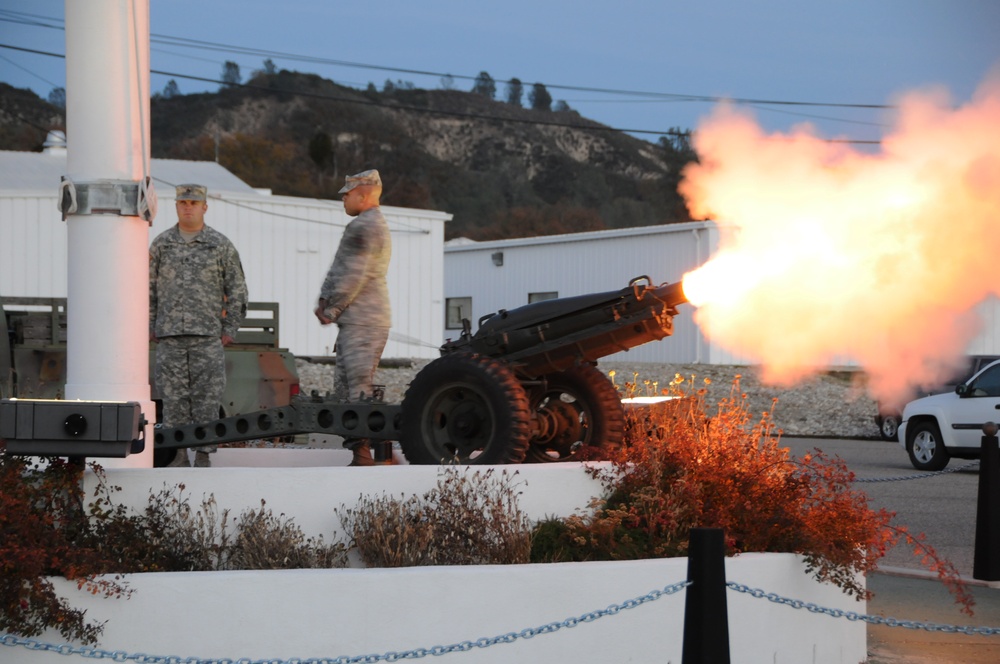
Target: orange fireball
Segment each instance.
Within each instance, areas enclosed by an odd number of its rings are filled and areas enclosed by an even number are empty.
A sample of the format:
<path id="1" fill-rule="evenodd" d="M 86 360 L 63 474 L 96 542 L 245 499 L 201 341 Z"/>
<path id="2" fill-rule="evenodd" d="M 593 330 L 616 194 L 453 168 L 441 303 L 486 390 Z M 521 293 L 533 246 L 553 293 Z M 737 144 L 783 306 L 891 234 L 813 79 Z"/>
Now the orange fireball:
<path id="1" fill-rule="evenodd" d="M 954 109 L 943 91 L 913 93 L 900 100 L 894 129 L 886 135 L 878 153 L 866 153 L 818 138 L 806 126 L 789 135 L 766 135 L 749 116 L 723 107 L 695 133 L 694 144 L 701 161 L 687 168 L 680 188 L 694 217 L 718 220 L 720 248 L 706 264 L 684 276 L 684 289 L 703 332 L 717 343 L 762 364 L 767 380 L 790 384 L 825 366 L 854 360 L 866 369 L 874 395 L 889 400 L 903 396 L 913 386 L 936 381 L 942 366 L 954 363 L 981 329 L 974 312 L 976 305 L 1000 293 L 1000 271 L 995 266 L 1000 250 L 1000 79 L 983 84 L 971 103 Z"/>

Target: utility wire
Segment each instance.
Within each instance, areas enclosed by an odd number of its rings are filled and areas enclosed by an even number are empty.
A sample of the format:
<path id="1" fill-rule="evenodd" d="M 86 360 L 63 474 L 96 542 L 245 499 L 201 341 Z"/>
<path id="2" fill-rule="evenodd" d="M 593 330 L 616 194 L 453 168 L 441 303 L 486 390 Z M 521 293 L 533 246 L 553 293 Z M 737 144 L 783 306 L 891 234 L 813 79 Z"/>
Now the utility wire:
<path id="1" fill-rule="evenodd" d="M 371 64 L 314 56 L 213 42 L 198 39 L 160 35 L 152 32 L 149 39 L 154 43 L 245 55 L 273 57 L 300 62 L 350 67 L 433 77 L 450 77 L 454 79 L 475 81 L 479 76 L 474 76 Z M 558 84 L 543 84 L 549 89 L 565 90 L 669 100 L 717 103 L 727 101 L 732 103 L 865 109 L 895 109 L 895 105 L 828 102 L 814 102 L 764 99 L 710 95 L 698 95 L 627 90 L 586 86 L 578 86 Z M 60 19 L 16 12 L 6 12 L 55 22 Z M 49 25 L 35 24 L 50 28 L 65 29 Z M 521 81 L 522 85 L 529 86 L 534 84 Z M 510 83 L 510 80 L 501 80 L 497 83 Z"/>
<path id="2" fill-rule="evenodd" d="M 2 59 L 7 62 L 13 66 L 18 68 L 32 76 L 50 85 L 54 88 L 62 87 L 55 83 L 20 65 L 6 57 L 7 56 L 0 55 L 0 59 Z"/>
<path id="3" fill-rule="evenodd" d="M 236 87 L 269 93 L 286 94 L 309 98 L 379 107 L 386 109 L 508 123 L 557 127 L 580 130 L 637 134 L 686 137 L 690 132 L 674 130 L 659 130 L 616 128 L 597 123 L 587 124 L 498 116 L 440 109 L 435 109 L 392 103 L 385 103 L 365 98 L 341 96 L 298 90 L 277 89 L 245 83 L 231 83 L 212 78 L 151 69 L 151 74 L 217 84 L 221 86 Z M 0 47 L 54 57 L 66 57 L 63 55 L 0 43 Z M 881 141 L 842 139 L 826 139 L 824 142 L 878 145 Z"/>
<path id="4" fill-rule="evenodd" d="M 331 221 L 317 220 L 294 215 L 285 214 L 266 209 L 262 207 L 244 202 L 239 202 L 221 195 L 209 192 L 208 198 L 214 201 L 218 201 L 235 207 L 248 210 L 272 217 L 293 220 L 299 222 L 339 228 L 344 228 L 348 224 Z M 430 231 L 402 223 L 393 221 L 390 225 L 398 227 L 389 229 L 393 232 L 408 234 L 415 234 L 428 235 Z M 312 199 L 323 203 L 324 208 L 334 214 L 338 211 L 329 199 Z M 169 187 L 177 187 L 177 183 L 170 182 L 154 175 L 153 180 Z M 267 205 L 267 201 L 261 201 L 260 205 Z"/>

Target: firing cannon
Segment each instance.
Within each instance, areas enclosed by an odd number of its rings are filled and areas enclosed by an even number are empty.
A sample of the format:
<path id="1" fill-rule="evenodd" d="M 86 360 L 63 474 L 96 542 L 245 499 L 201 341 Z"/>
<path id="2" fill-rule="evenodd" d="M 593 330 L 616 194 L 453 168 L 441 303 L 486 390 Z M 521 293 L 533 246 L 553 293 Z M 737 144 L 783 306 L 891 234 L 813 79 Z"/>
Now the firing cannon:
<path id="1" fill-rule="evenodd" d="M 624 417 L 620 396 L 612 383 L 596 366 L 600 358 L 672 335 L 677 306 L 687 301 L 680 283 L 654 286 L 648 276 L 635 278 L 622 290 L 544 301 L 482 317 L 475 334 L 466 320 L 460 337 L 441 346 L 441 356 L 424 367 L 409 385 L 401 405 L 385 403 L 380 393 L 348 404 L 319 396 L 293 398 L 290 404 L 175 428 L 155 427 L 153 448 L 158 451 L 311 433 L 322 433 L 381 441 L 399 440 L 403 454 L 411 464 L 438 464 L 445 462 L 484 464 L 563 461 L 583 457 L 598 448 L 618 446 L 623 439 Z M 0 432 L 25 455 L 42 448 L 29 439 L 35 435 L 16 415 L 13 401 L 3 400 L 7 408 L 0 411 Z M 62 440 L 46 453 L 53 455 L 72 454 L 79 446 L 78 436 L 60 435 Z M 107 455 L 127 455 L 133 447 L 117 443 Z"/>
<path id="2" fill-rule="evenodd" d="M 474 335 L 467 320 L 460 338 L 443 344 L 440 357 L 421 370 L 410 384 L 402 404 L 400 445 L 409 463 L 428 464 L 454 459 L 467 463 L 501 463 L 565 461 L 596 447 L 619 445 L 623 437 L 624 417 L 620 396 L 612 383 L 595 365 L 600 358 L 672 335 L 677 306 L 687 301 L 680 283 L 656 285 L 647 276 L 635 278 L 622 290 L 539 302 L 482 317 Z"/>

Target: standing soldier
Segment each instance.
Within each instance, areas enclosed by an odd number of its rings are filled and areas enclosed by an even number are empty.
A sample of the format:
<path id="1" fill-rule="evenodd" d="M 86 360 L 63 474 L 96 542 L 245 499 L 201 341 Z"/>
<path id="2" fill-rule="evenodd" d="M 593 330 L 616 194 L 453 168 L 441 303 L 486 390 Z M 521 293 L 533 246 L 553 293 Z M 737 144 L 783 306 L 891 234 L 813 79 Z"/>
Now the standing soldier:
<path id="1" fill-rule="evenodd" d="M 377 169 L 346 177 L 345 186 L 337 193 L 343 194 L 344 211 L 354 219 L 346 226 L 335 257 L 322 286 L 315 314 L 323 325 L 337 323 L 339 328 L 335 349 L 336 361 L 334 394 L 341 402 L 372 397 L 374 376 L 391 327 L 391 315 L 386 276 L 391 254 L 391 242 L 388 226 L 379 206 L 383 186 Z M 374 466 L 368 439 L 349 438 L 344 440 L 344 445 L 353 451 L 352 466 Z"/>
<path id="2" fill-rule="evenodd" d="M 149 297 L 150 340 L 158 342 L 153 380 L 162 400 L 163 425 L 173 427 L 217 419 L 226 384 L 224 347 L 232 342 L 245 316 L 248 293 L 238 251 L 225 236 L 205 224 L 207 188 L 196 184 L 176 186 L 177 224 L 155 238 L 150 248 Z M 199 447 L 195 457 L 195 467 L 210 467 L 209 453 L 217 451 L 215 445 Z M 189 466 L 187 449 L 178 449 L 169 466 Z"/>

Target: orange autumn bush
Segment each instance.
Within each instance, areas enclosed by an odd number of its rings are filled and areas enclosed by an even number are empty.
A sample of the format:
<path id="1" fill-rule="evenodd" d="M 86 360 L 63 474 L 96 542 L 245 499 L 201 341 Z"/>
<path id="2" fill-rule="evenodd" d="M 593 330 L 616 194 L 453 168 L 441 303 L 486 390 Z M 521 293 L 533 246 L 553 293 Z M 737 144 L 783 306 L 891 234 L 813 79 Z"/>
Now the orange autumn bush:
<path id="1" fill-rule="evenodd" d="M 895 513 L 870 508 L 865 494 L 853 488 L 854 475 L 839 458 L 832 459 L 819 452 L 795 460 L 780 442 L 780 434 L 773 422 L 774 402 L 769 412 L 751 412 L 736 375 L 728 396 L 713 407 L 706 403 L 706 390 L 679 376 L 661 393 L 671 400 L 627 412 L 626 444 L 614 452 L 611 465 L 590 470 L 606 490 L 591 513 L 541 523 L 535 533 L 533 561 L 616 560 L 686 555 L 691 527 L 723 528 L 728 555 L 750 552 L 790 552 L 803 555 L 809 572 L 821 581 L 830 581 L 860 599 L 870 595 L 858 577 L 874 569 L 889 548 L 902 539 L 919 549 L 968 608 L 971 602 L 951 565 L 939 560 L 931 548 L 903 528 L 891 525 Z M 636 393 L 638 380 L 619 389 L 628 397 Z"/>

